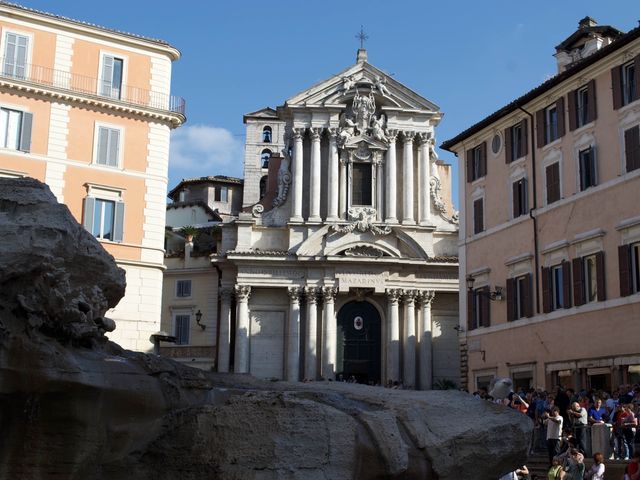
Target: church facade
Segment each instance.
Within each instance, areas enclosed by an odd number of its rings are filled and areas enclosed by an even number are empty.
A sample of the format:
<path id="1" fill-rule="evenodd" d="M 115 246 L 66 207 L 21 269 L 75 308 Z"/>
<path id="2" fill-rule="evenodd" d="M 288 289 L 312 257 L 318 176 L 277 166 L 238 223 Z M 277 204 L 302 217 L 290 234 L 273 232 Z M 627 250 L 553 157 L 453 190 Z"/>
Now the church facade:
<path id="1" fill-rule="evenodd" d="M 438 107 L 367 62 L 366 50 L 360 49 L 354 66 L 292 97 L 276 109 L 267 108 L 245 115 L 246 133 L 243 208 L 234 221 L 224 225 L 218 251 L 209 258 L 219 277 L 217 322 L 215 370 L 252 373 L 256 377 L 290 380 L 349 379 L 371 384 L 401 383 L 408 388 L 428 389 L 447 380 L 457 383 L 460 371 L 457 335 L 458 310 L 457 215 L 450 202 L 450 166 L 438 160 L 434 150 L 435 130 L 442 116 Z"/>

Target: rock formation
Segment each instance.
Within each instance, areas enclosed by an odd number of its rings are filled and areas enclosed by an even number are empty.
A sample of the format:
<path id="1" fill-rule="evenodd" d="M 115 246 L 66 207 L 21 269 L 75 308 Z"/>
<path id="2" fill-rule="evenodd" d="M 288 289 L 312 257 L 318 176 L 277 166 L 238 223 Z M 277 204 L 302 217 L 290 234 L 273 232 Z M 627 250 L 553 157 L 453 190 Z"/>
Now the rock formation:
<path id="1" fill-rule="evenodd" d="M 94 238 L 77 224 L 66 207 L 57 203 L 48 188 L 35 180 L 0 180 L 0 423 L 4 437 L 0 443 L 0 478 L 29 479 L 134 479 L 138 480 L 261 479 L 493 479 L 525 462 L 531 427 L 528 417 L 459 392 L 410 392 L 331 382 L 300 384 L 259 381 L 245 375 L 208 374 L 153 355 L 125 351 L 104 336 L 115 325 L 103 315 L 124 295 L 124 274 Z"/>

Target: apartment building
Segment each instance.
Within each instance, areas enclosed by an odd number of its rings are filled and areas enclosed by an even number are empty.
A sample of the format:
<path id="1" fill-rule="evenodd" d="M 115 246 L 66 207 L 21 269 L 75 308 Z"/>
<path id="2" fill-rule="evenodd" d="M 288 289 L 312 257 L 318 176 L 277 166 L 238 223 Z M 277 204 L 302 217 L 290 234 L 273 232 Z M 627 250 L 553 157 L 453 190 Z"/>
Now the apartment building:
<path id="1" fill-rule="evenodd" d="M 519 387 L 550 387 L 557 384 L 578 388 L 607 388 L 640 380 L 640 156 L 640 27 L 625 33 L 587 17 L 580 21 L 578 30 L 556 47 L 558 74 L 441 145 L 458 156 L 461 167 L 460 179 L 461 205 L 459 247 L 460 285 L 468 294 L 460 296 L 460 344 L 462 359 L 461 382 L 473 390 L 487 384 L 494 377 L 511 376 Z"/>
<path id="2" fill-rule="evenodd" d="M 170 95 L 172 62 L 180 57 L 179 51 L 166 42 L 106 28 L 0 1 L 0 175 L 15 177 L 30 176 L 47 183 L 60 202 L 65 203 L 77 220 L 86 226 L 126 271 L 127 283 L 126 295 L 108 315 L 117 322 L 117 329 L 109 337 L 127 348 L 145 350 L 151 349 L 150 336 L 160 329 L 160 321 L 167 181 L 170 131 L 185 122 L 185 101 Z"/>

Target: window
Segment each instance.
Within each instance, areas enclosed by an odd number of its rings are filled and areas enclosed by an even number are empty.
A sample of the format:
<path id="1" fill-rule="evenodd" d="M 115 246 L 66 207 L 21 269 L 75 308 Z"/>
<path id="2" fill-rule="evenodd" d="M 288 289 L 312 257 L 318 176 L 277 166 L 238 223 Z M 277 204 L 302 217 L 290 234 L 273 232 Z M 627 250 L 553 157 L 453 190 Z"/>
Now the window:
<path id="1" fill-rule="evenodd" d="M 587 148 L 578 152 L 580 182 L 580 190 L 583 191 L 590 187 L 597 185 L 596 176 L 595 149 L 592 147 Z"/>
<path id="2" fill-rule="evenodd" d="M 97 126 L 97 133 L 96 164 L 114 167 L 119 166 L 120 148 L 120 135 L 121 133 L 119 129 L 102 126 Z"/>
<path id="3" fill-rule="evenodd" d="M 507 280 L 507 320 L 511 321 L 526 317 L 530 317 L 533 315 L 532 281 L 532 276 L 530 273 Z"/>
<path id="4" fill-rule="evenodd" d="M 84 227 L 98 239 L 122 242 L 123 236 L 124 204 L 123 202 L 105 198 L 86 197 L 84 208 Z"/>
<path id="5" fill-rule="evenodd" d="M 364 205 L 368 206 L 372 205 L 372 165 L 368 163 L 356 163 L 358 162 L 352 164 L 352 205 Z"/>
<path id="6" fill-rule="evenodd" d="M 185 345 L 189 343 L 189 327 L 191 318 L 191 314 L 174 314 L 174 335 L 176 338 L 176 345 Z"/>
<path id="7" fill-rule="evenodd" d="M 105 54 L 102 57 L 102 68 L 99 94 L 110 98 L 119 99 L 121 98 L 123 75 L 124 59 Z"/>
<path id="8" fill-rule="evenodd" d="M 228 187 L 226 186 L 219 186 L 215 188 L 214 197 L 214 201 L 223 202 L 225 203 L 228 202 Z"/>
<path id="9" fill-rule="evenodd" d="M 560 165 L 558 161 L 552 164 L 547 166 L 545 170 L 546 176 L 546 194 L 547 204 L 554 203 L 560 199 Z"/>
<path id="10" fill-rule="evenodd" d="M 485 199 L 482 198 L 474 200 L 473 205 L 473 209 L 474 235 L 484 231 L 484 200 Z"/>
<path id="11" fill-rule="evenodd" d="M 573 272 L 573 283 L 574 305 L 579 306 L 591 302 L 606 300 L 604 274 L 604 252 L 598 252 L 596 253 L 574 259 L 572 268 Z"/>
<path id="12" fill-rule="evenodd" d="M 272 141 L 272 128 L 269 126 L 264 126 L 262 134 L 262 138 L 264 143 L 271 143 Z"/>
<path id="13" fill-rule="evenodd" d="M 486 327 L 490 326 L 490 305 L 489 294 L 490 290 L 488 286 L 487 286 L 468 291 L 468 301 L 467 305 L 468 311 L 468 330 L 472 330 L 481 327 Z"/>
<path id="14" fill-rule="evenodd" d="M 268 176 L 266 175 L 260 178 L 259 189 L 260 191 L 259 196 L 261 200 L 266 194 L 267 190 L 267 188 Z"/>
<path id="15" fill-rule="evenodd" d="M 471 182 L 483 177 L 486 176 L 487 171 L 486 156 L 486 142 L 483 143 L 474 148 L 467 151 L 467 182 Z"/>
<path id="16" fill-rule="evenodd" d="M 538 149 L 565 135 L 564 112 L 564 97 L 560 97 L 555 103 L 547 107 L 536 112 L 537 145 Z"/>
<path id="17" fill-rule="evenodd" d="M 528 206 L 527 183 L 526 178 L 522 178 L 512 183 L 513 205 L 513 219 L 528 213 Z"/>
<path id="18" fill-rule="evenodd" d="M 584 86 L 569 93 L 569 110 L 570 130 L 574 130 L 583 126 L 595 120 L 597 115 L 595 89 L 595 80 L 591 80 Z"/>
<path id="19" fill-rule="evenodd" d="M 5 76 L 23 79 L 26 78 L 27 70 L 27 55 L 29 40 L 30 39 L 26 36 L 8 32 L 5 37 L 4 66 L 3 72 Z"/>
<path id="20" fill-rule="evenodd" d="M 261 168 L 268 168 L 270 159 L 272 154 L 271 150 L 267 149 L 263 149 L 261 153 Z"/>
<path id="21" fill-rule="evenodd" d="M 506 148 L 505 159 L 505 163 L 510 163 L 522 157 L 526 156 L 528 152 L 527 139 L 527 121 L 526 119 L 513 126 L 506 129 L 505 132 L 505 144 Z"/>
<path id="22" fill-rule="evenodd" d="M 571 262 L 564 261 L 560 264 L 542 268 L 543 311 L 546 313 L 563 308 L 570 308 L 572 304 L 571 299 Z"/>
<path id="23" fill-rule="evenodd" d="M 502 141 L 500 136 L 499 134 L 495 134 L 492 140 L 492 152 L 497 155 L 498 154 L 500 150 L 502 145 Z"/>
<path id="24" fill-rule="evenodd" d="M 640 168 L 640 126 L 636 126 L 630 129 L 629 129 L 624 132 L 625 149 L 625 163 L 626 173 Z"/>
<path id="25" fill-rule="evenodd" d="M 191 287 L 192 285 L 191 280 L 176 280 L 176 297 L 181 298 L 186 298 L 191 297 Z"/>
<path id="26" fill-rule="evenodd" d="M 640 242 L 624 245 L 618 247 L 619 274 L 620 284 L 620 294 L 622 297 L 631 295 L 640 292 Z"/>
<path id="27" fill-rule="evenodd" d="M 614 67 L 611 71 L 611 75 L 613 91 L 613 101 L 614 109 L 618 109 L 637 100 L 640 96 L 640 54 L 635 59 L 623 65 Z"/>
<path id="28" fill-rule="evenodd" d="M 27 152 L 30 152 L 31 143 L 32 121 L 33 115 L 29 113 L 5 108 L 0 108 L 0 147 Z"/>

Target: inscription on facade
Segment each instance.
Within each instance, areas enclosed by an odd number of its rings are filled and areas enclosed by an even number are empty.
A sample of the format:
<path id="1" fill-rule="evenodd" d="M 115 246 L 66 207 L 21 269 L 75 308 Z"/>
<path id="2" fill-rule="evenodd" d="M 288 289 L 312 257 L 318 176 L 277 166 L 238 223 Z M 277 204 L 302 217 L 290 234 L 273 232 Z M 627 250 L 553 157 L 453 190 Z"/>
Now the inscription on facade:
<path id="1" fill-rule="evenodd" d="M 239 277 L 265 277 L 283 279 L 301 279 L 305 278 L 305 271 L 295 269 L 273 268 L 261 268 L 257 267 L 255 268 L 247 268 L 239 271 Z"/>

